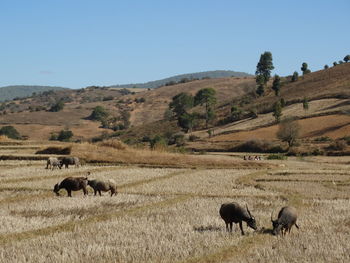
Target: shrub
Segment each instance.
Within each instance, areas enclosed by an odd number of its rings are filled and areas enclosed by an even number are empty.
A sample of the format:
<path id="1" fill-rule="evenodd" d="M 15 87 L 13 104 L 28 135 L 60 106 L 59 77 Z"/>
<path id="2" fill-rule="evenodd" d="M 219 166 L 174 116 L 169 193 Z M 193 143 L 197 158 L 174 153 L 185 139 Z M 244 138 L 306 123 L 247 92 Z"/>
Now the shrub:
<path id="1" fill-rule="evenodd" d="M 58 135 L 57 140 L 60 141 L 70 141 L 70 140 L 73 136 L 73 132 L 69 130 L 61 130 Z"/>
<path id="2" fill-rule="evenodd" d="M 94 120 L 101 121 L 105 119 L 109 115 L 105 108 L 104 108 L 101 106 L 96 106 L 93 110 L 89 117 L 87 117 L 91 120 Z"/>
<path id="3" fill-rule="evenodd" d="M 0 135 L 4 135 L 8 137 L 8 138 L 15 139 L 21 139 L 21 136 L 19 132 L 12 126 L 3 126 L 0 130 Z"/>
<path id="4" fill-rule="evenodd" d="M 51 112 L 57 112 L 61 111 L 64 107 L 64 103 L 62 100 L 55 103 L 55 104 L 51 106 L 52 107 L 48 110 Z"/>
<path id="5" fill-rule="evenodd" d="M 159 135 L 156 135 L 152 140 L 151 138 L 150 145 L 151 149 L 163 149 L 167 147 L 167 142 L 165 138 Z"/>

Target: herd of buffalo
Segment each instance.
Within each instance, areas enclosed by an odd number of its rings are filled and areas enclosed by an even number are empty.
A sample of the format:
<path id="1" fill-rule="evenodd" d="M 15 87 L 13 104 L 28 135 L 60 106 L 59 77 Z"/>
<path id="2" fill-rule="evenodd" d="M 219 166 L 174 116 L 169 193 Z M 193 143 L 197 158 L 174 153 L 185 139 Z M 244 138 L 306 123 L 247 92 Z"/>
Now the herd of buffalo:
<path id="1" fill-rule="evenodd" d="M 71 192 L 74 191 L 83 190 L 84 195 L 88 195 L 87 186 L 93 187 L 94 195 L 99 194 L 101 197 L 101 191 L 105 192 L 110 191 L 111 195 L 112 196 L 117 194 L 117 190 L 116 183 L 112 180 L 105 181 L 101 180 L 89 180 L 88 177 L 68 177 L 54 186 L 54 191 L 58 197 L 60 189 L 65 189 L 71 198 Z M 219 211 L 220 216 L 225 222 L 227 231 L 232 233 L 232 227 L 233 223 L 237 224 L 238 222 L 242 235 L 244 235 L 242 221 L 246 222 L 249 227 L 255 230 L 257 230 L 256 220 L 249 210 L 247 205 L 245 209 L 236 202 L 222 204 Z M 299 230 L 299 226 L 296 224 L 297 218 L 297 212 L 295 208 L 290 206 L 287 206 L 282 208 L 279 212 L 277 219 L 273 220 L 272 215 L 271 216 L 271 220 L 273 228 L 272 233 L 274 235 L 290 233 L 292 226 L 295 225 Z M 61 169 L 63 165 L 67 168 L 71 165 L 79 166 L 80 164 L 78 157 L 64 157 L 60 159 L 51 157 L 47 161 L 46 169 L 50 168 L 52 169 L 57 168 Z M 88 171 L 88 176 L 91 174 Z"/>

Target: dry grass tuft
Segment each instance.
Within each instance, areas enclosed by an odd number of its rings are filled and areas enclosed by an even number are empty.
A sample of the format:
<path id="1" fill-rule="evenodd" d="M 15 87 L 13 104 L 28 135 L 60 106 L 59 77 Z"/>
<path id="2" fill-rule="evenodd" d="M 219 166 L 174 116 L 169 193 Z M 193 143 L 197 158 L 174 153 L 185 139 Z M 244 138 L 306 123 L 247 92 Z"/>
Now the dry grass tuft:
<path id="1" fill-rule="evenodd" d="M 128 148 L 128 146 L 119 140 L 115 139 L 109 139 L 111 140 L 107 140 L 97 143 L 98 146 L 106 147 L 110 147 L 114 149 L 120 150 L 124 150 Z"/>

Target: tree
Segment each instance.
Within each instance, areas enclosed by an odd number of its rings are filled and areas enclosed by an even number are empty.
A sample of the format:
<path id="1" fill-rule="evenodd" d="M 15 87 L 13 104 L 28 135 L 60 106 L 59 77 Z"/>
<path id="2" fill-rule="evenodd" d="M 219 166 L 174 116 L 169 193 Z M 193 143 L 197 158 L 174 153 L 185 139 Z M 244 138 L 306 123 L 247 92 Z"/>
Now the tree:
<path id="1" fill-rule="evenodd" d="M 57 112 L 61 111 L 64 107 L 64 103 L 62 100 L 55 103 L 55 104 L 51 106 L 52 107 L 48 110 L 51 112 Z"/>
<path id="2" fill-rule="evenodd" d="M 264 87 L 269 80 L 271 75 L 271 72 L 274 68 L 272 60 L 272 53 L 267 51 L 262 54 L 261 54 L 259 62 L 258 62 L 255 74 L 256 76 L 256 82 L 258 87 L 256 92 L 259 96 L 263 95 L 264 91 Z"/>
<path id="3" fill-rule="evenodd" d="M 69 130 L 61 130 L 58 135 L 57 140 L 62 141 L 68 141 L 72 138 L 70 137 L 73 137 L 73 132 Z"/>
<path id="4" fill-rule="evenodd" d="M 309 105 L 308 101 L 306 97 L 304 97 L 303 102 L 303 108 L 306 112 L 309 108 Z"/>
<path id="5" fill-rule="evenodd" d="M 185 113 L 191 108 L 192 108 L 194 103 L 194 99 L 192 95 L 184 92 L 178 94 L 172 98 L 172 102 L 169 104 L 169 108 L 173 111 L 176 117 L 178 118 Z"/>
<path id="6" fill-rule="evenodd" d="M 130 112 L 126 110 L 124 111 L 122 111 L 121 114 L 121 118 L 123 123 L 124 129 L 125 129 L 129 128 L 130 124 Z"/>
<path id="7" fill-rule="evenodd" d="M 216 92 L 214 89 L 210 88 L 205 88 L 200 90 L 196 93 L 196 94 L 194 98 L 194 105 L 205 105 L 205 114 L 206 128 L 208 128 L 208 125 L 209 121 L 213 119 L 215 115 L 214 109 L 213 108 L 216 103 L 216 98 L 215 96 Z"/>
<path id="8" fill-rule="evenodd" d="M 297 71 L 295 71 L 292 76 L 291 81 L 291 82 L 295 82 L 298 81 L 299 76 Z"/>
<path id="9" fill-rule="evenodd" d="M 243 112 L 242 109 L 237 106 L 233 105 L 231 108 L 231 118 L 233 121 L 238 120 L 241 118 Z"/>
<path id="10" fill-rule="evenodd" d="M 19 132 L 12 126 L 2 126 L 4 127 L 0 128 L 0 135 L 3 135 L 9 137 L 7 138 L 16 139 L 22 139 L 22 138 Z"/>
<path id="11" fill-rule="evenodd" d="M 275 92 L 275 95 L 278 96 L 279 96 L 281 87 L 281 80 L 279 76 L 277 75 L 275 75 L 273 83 L 272 88 Z"/>
<path id="12" fill-rule="evenodd" d="M 303 73 L 303 75 L 305 75 L 311 72 L 308 68 L 308 64 L 305 62 L 303 63 L 302 64 L 301 70 Z"/>
<path id="13" fill-rule="evenodd" d="M 265 84 L 269 81 L 271 74 L 271 72 L 274 68 L 272 60 L 272 53 L 267 51 L 262 54 L 261 54 L 259 62 L 258 62 L 256 71 L 255 75 L 259 76 L 259 75 L 263 77 L 264 83 Z"/>
<path id="14" fill-rule="evenodd" d="M 256 78 L 256 82 L 258 86 L 256 90 L 256 93 L 259 95 L 257 96 L 262 96 L 264 94 L 265 88 L 264 77 L 262 75 L 258 75 Z"/>
<path id="15" fill-rule="evenodd" d="M 93 110 L 89 117 L 90 120 L 93 120 L 102 121 L 108 117 L 109 115 L 109 114 L 105 108 L 101 106 L 96 106 Z"/>
<path id="16" fill-rule="evenodd" d="M 347 63 L 350 59 L 350 55 L 346 55 L 343 60 Z"/>
<path id="17" fill-rule="evenodd" d="M 285 142 L 287 142 L 289 147 L 293 146 L 295 142 L 299 136 L 300 128 L 299 124 L 294 119 L 290 118 L 286 118 L 279 124 L 279 128 L 277 133 L 277 137 L 281 140 Z"/>
<path id="18" fill-rule="evenodd" d="M 180 117 L 179 121 L 180 127 L 186 129 L 186 132 L 192 133 L 193 128 L 197 125 L 197 122 L 199 118 L 199 114 L 197 113 L 185 113 Z"/>
<path id="19" fill-rule="evenodd" d="M 275 117 L 276 121 L 277 122 L 281 121 L 280 120 L 281 115 L 282 117 L 282 107 L 280 101 L 278 101 L 274 104 L 274 108 L 273 115 Z"/>
<path id="20" fill-rule="evenodd" d="M 333 63 L 333 66 L 337 66 L 338 64 L 335 60 Z"/>

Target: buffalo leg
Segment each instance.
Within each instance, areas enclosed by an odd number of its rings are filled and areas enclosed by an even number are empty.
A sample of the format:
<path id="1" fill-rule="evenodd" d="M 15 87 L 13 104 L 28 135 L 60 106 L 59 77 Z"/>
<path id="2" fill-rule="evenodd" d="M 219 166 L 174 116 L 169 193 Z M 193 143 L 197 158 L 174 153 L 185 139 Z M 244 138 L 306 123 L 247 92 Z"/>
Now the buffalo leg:
<path id="1" fill-rule="evenodd" d="M 71 192 L 71 190 L 67 190 L 68 194 L 68 197 L 72 197 Z"/>
<path id="2" fill-rule="evenodd" d="M 97 190 L 94 189 L 94 194 L 96 197 L 97 193 Z"/>
<path id="3" fill-rule="evenodd" d="M 102 196 L 101 191 L 102 190 L 98 190 L 100 196 Z"/>
<path id="4" fill-rule="evenodd" d="M 243 227 L 242 222 L 241 220 L 239 223 L 239 226 L 241 230 L 242 235 L 244 235 Z"/>

